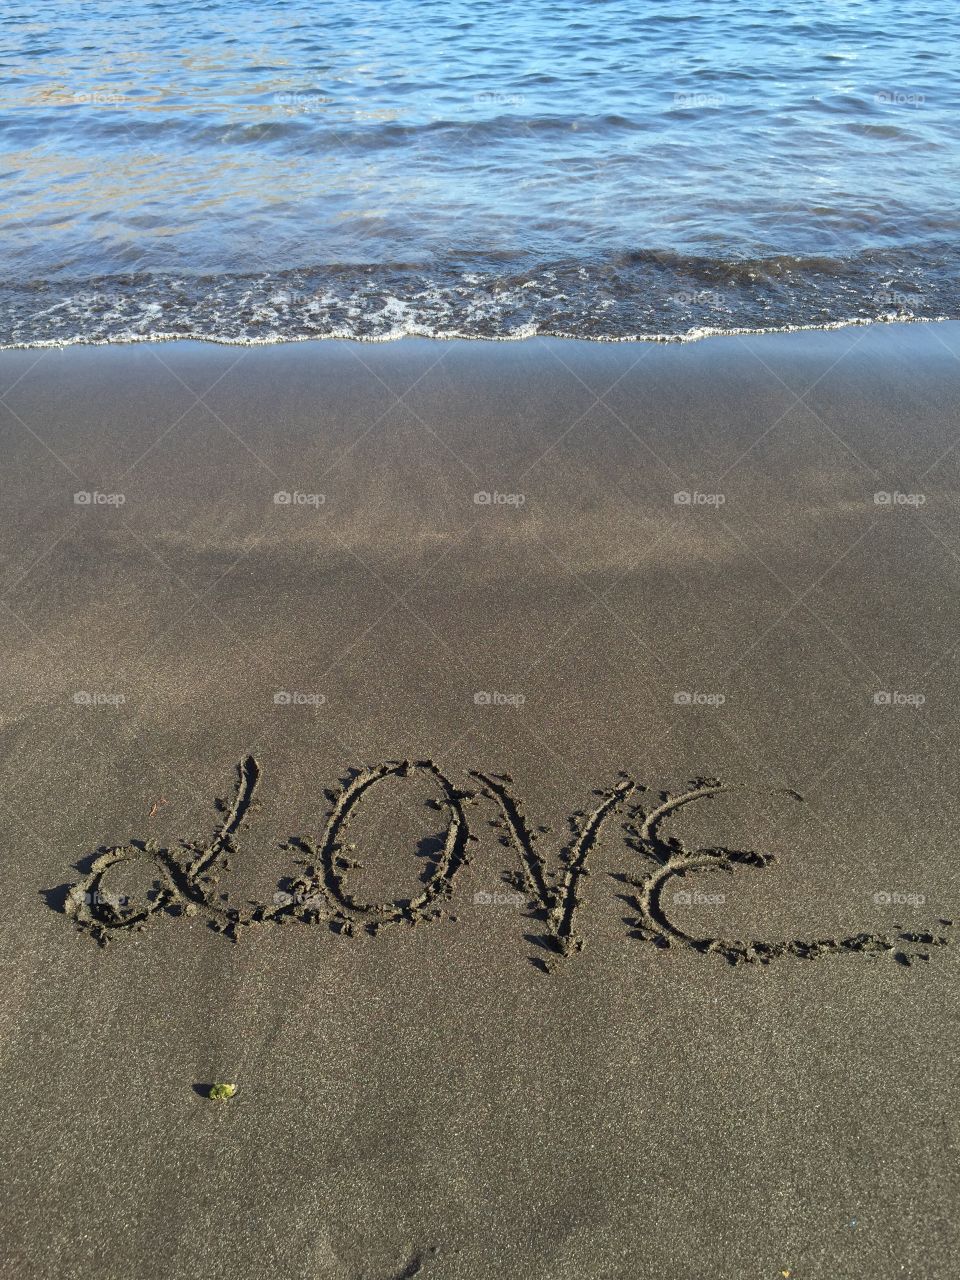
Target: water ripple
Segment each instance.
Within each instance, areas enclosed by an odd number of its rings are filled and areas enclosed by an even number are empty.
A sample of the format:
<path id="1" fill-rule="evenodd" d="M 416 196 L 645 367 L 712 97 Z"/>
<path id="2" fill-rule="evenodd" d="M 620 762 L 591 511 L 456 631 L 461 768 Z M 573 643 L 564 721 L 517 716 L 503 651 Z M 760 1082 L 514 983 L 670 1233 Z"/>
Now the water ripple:
<path id="1" fill-rule="evenodd" d="M 503 337 L 531 331 L 618 337 L 911 315 L 956 314 L 960 87 L 960 11 L 946 0 L 923 0 L 914 6 L 839 0 L 806 13 L 768 0 L 720 0 L 699 7 L 673 0 L 650 11 L 627 0 L 532 0 L 515 7 L 484 0 L 335 0 L 323 6 L 237 0 L 182 4 L 112 0 L 93 6 L 38 0 L 28 13 L 0 16 L 0 170 L 5 178 L 0 230 L 5 266 L 2 341 L 106 340 L 185 333 L 255 341 L 353 331 L 368 337 L 415 330 Z M 313 299 L 306 309 L 271 302 L 284 289 Z M 678 303 L 686 289 L 717 297 Z M 76 298 L 113 297 L 85 310 Z"/>

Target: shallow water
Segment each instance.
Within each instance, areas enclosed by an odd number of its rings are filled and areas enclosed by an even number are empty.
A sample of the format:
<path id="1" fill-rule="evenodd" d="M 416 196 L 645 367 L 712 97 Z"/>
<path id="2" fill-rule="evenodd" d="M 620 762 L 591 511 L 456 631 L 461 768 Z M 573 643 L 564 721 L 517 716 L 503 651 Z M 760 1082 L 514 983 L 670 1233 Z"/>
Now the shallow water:
<path id="1" fill-rule="evenodd" d="M 336 3 L 41 3 L 1 18 L 2 165 L 0 343 L 199 336 L 242 341 L 340 334 L 377 338 L 407 333 L 504 337 L 540 332 L 619 338 L 828 324 L 855 318 L 960 315 L 958 204 L 960 15 L 944 0 L 904 7 L 884 0 L 831 0 L 813 5 L 715 0 L 710 5 L 532 0 L 522 6 L 425 0 Z"/>

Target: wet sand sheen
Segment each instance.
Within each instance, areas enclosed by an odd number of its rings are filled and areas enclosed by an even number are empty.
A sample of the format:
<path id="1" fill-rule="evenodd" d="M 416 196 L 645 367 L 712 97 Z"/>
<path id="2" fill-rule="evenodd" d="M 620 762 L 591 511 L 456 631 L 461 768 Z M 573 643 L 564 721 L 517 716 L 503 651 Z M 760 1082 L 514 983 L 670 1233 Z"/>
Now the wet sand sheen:
<path id="1" fill-rule="evenodd" d="M 0 840 L 5 853 L 2 1145 L 13 1175 L 1 1225 L 8 1267 L 19 1276 L 517 1276 L 949 1275 L 956 1248 L 955 1088 L 956 892 L 950 834 L 956 819 L 960 327 L 945 324 L 636 348 L 571 343 L 308 345 L 242 351 L 187 345 L 2 353 L 4 701 Z M 237 1096 L 215 1105 L 196 1086 L 235 1080 Z M 112 847 L 137 853 L 96 875 L 92 860 Z M 113 927 L 147 902 L 144 929 Z"/>

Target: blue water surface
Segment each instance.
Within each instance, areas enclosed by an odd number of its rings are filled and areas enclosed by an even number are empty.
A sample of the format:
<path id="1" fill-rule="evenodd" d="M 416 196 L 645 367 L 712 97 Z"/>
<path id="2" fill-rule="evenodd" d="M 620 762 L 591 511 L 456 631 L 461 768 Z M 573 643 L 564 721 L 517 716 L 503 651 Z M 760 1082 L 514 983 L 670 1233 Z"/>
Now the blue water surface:
<path id="1" fill-rule="evenodd" d="M 308 4 L 234 0 L 87 3 L 41 0 L 7 7 L 0 19 L 1 343 L 184 335 L 255 341 L 346 332 L 376 338 L 406 332 L 495 336 L 551 331 L 598 337 L 665 336 L 715 329 L 780 327 L 890 316 L 959 314 L 960 10 L 944 0 L 905 5 L 886 0 L 822 0 L 808 4 L 714 0 L 643 5 L 615 0 L 358 0 Z"/>

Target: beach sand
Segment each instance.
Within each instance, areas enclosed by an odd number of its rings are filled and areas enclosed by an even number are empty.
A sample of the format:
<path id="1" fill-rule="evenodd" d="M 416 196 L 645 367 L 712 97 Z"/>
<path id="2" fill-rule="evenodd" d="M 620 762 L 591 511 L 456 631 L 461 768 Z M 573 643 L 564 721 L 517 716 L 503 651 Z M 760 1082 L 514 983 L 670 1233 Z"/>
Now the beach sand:
<path id="1" fill-rule="evenodd" d="M 250 349 L 177 344 L 0 353 L 2 451 L 0 918 L 4 1276 L 33 1277 L 571 1278 L 878 1280 L 953 1276 L 958 1252 L 957 867 L 960 598 L 960 324 L 933 324 L 660 344 L 333 342 Z M 75 886 L 151 906 L 142 930 L 102 926 L 110 906 L 71 898 Z M 96 851 L 135 841 L 158 848 L 90 878 Z M 424 763 L 382 776 L 350 773 L 404 760 Z M 214 1081 L 238 1084 L 228 1103 L 203 1096 Z M 694 798 L 654 821 L 664 793 Z M 553 916 L 535 908 L 538 891 L 559 893 Z M 167 903 L 150 902 L 150 885 L 166 874 Z"/>

